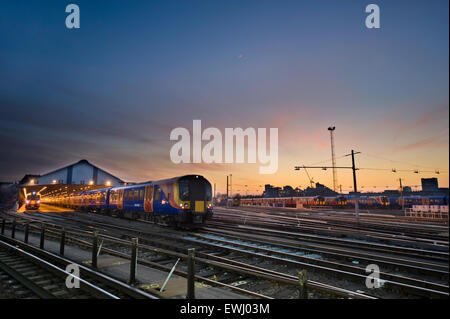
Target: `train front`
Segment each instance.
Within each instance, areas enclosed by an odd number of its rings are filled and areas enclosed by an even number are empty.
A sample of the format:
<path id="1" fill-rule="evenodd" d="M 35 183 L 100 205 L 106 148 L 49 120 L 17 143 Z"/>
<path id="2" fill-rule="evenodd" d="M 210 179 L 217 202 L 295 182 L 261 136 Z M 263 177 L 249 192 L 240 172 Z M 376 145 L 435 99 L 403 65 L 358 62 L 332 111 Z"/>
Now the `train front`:
<path id="1" fill-rule="evenodd" d="M 28 195 L 26 199 L 25 204 L 26 209 L 39 209 L 40 203 L 40 195 L 33 192 L 32 194 Z"/>
<path id="2" fill-rule="evenodd" d="M 181 220 L 188 224 L 202 224 L 207 220 L 212 218 L 213 214 L 212 189 L 209 181 L 202 176 L 198 175 L 187 175 L 178 179 L 178 205 L 180 209 L 179 216 Z"/>

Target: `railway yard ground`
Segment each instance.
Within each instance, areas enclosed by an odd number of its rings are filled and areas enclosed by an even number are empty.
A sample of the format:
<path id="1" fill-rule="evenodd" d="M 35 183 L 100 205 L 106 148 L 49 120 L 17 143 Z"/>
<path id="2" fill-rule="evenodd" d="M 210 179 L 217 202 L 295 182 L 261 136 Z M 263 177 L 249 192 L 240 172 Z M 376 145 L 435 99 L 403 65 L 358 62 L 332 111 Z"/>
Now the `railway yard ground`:
<path id="1" fill-rule="evenodd" d="M 297 210 L 279 208 L 249 207 L 215 208 L 213 218 L 202 227 L 194 230 L 168 228 L 142 220 L 133 220 L 93 213 L 75 211 L 70 209 L 43 204 L 38 211 L 28 211 L 21 207 L 16 211 L 9 207 L 0 208 L 0 298 L 162 298 L 177 299 L 189 297 L 187 287 L 195 279 L 195 298 L 200 299 L 336 299 L 409 299 L 414 298 L 449 299 L 449 239 L 448 222 L 407 219 L 397 211 L 361 211 L 359 222 L 350 210 L 337 211 L 330 208 Z M 66 266 L 72 262 L 80 267 L 81 290 L 67 289 L 64 282 L 67 275 Z M 190 266 L 195 262 L 195 270 Z"/>

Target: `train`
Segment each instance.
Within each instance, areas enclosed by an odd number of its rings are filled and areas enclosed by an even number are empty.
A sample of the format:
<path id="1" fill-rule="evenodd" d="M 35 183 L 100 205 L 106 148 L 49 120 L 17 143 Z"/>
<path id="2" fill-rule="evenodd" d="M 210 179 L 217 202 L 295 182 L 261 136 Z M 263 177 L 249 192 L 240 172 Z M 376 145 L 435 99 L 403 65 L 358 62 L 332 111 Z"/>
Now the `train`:
<path id="1" fill-rule="evenodd" d="M 44 197 L 43 202 L 50 204 L 79 210 L 97 212 L 122 217 L 152 221 L 158 224 L 185 228 L 200 226 L 213 217 L 213 207 L 211 183 L 201 175 L 185 175 L 183 176 L 152 182 L 103 188 L 76 192 L 72 194 Z"/>
<path id="2" fill-rule="evenodd" d="M 25 208 L 28 210 L 37 210 L 39 209 L 41 200 L 40 195 L 34 192 L 31 194 L 27 195 L 25 202 Z"/>
<path id="3" fill-rule="evenodd" d="M 354 195 L 340 195 L 336 196 L 323 196 L 301 197 L 266 198 L 244 198 L 240 199 L 240 205 L 249 206 L 261 206 L 284 207 L 298 208 L 299 207 L 323 207 L 346 208 L 350 208 L 355 206 L 356 198 Z M 409 208 L 415 205 L 437 205 L 435 206 L 449 205 L 449 196 L 445 195 L 427 196 L 415 196 L 393 197 L 384 196 L 380 195 L 376 196 L 367 196 L 361 195 L 358 200 L 359 208 L 388 208 L 392 209 Z"/>

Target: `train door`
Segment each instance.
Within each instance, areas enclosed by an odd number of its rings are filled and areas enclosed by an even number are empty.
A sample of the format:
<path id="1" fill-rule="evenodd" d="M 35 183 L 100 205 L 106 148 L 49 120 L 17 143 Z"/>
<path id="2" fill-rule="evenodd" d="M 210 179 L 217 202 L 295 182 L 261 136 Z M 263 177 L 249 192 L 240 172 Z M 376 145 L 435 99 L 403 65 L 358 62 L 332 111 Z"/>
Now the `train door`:
<path id="1" fill-rule="evenodd" d="M 144 211 L 147 212 L 153 212 L 153 199 L 154 187 L 153 185 L 149 185 L 145 187 L 144 206 Z"/>
<path id="2" fill-rule="evenodd" d="M 123 201 L 124 189 L 120 189 L 118 192 L 118 196 L 117 207 L 120 211 L 121 210 L 123 209 Z"/>

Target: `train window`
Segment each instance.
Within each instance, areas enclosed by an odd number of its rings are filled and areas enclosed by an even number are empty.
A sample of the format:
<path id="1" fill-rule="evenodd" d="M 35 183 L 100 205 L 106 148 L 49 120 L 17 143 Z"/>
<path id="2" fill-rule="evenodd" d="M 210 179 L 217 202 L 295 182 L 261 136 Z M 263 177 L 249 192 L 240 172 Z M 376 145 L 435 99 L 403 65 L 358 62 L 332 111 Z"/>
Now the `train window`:
<path id="1" fill-rule="evenodd" d="M 161 190 L 158 188 L 156 191 L 155 196 L 155 200 L 158 201 L 160 200 L 161 196 Z"/>
<path id="2" fill-rule="evenodd" d="M 184 201 L 188 201 L 189 199 L 189 182 L 186 180 L 182 180 L 184 181 L 179 181 L 179 196 L 180 200 Z"/>
<path id="3" fill-rule="evenodd" d="M 138 199 L 139 193 L 138 195 L 138 190 L 135 190 L 134 193 L 134 201 L 137 201 Z"/>
<path id="4" fill-rule="evenodd" d="M 141 189 L 139 192 L 139 200 L 142 201 L 144 196 L 144 190 Z"/>
<path id="5" fill-rule="evenodd" d="M 211 186 L 208 182 L 206 185 L 206 199 L 207 201 L 211 201 L 212 199 L 212 191 Z"/>

